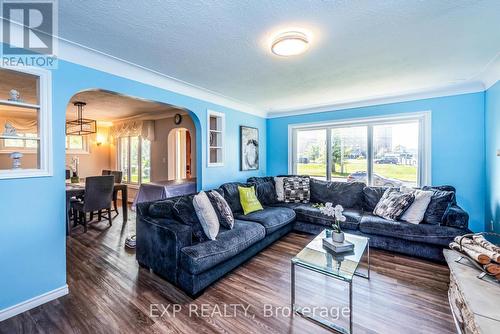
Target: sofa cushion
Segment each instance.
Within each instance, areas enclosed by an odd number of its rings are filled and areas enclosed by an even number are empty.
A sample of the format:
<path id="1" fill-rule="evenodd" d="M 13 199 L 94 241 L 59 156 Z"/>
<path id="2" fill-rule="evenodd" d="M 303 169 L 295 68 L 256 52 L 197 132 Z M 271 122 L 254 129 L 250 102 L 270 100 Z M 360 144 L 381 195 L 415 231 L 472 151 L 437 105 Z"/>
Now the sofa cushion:
<path id="1" fill-rule="evenodd" d="M 252 183 L 256 184 L 263 183 L 271 181 L 272 182 L 274 181 L 274 177 L 270 176 L 265 176 L 261 177 L 251 177 L 247 179 L 247 183 Z"/>
<path id="2" fill-rule="evenodd" d="M 265 237 L 265 229 L 259 224 L 239 220 L 235 220 L 234 228 L 230 230 L 221 230 L 217 236 L 216 240 L 211 240 L 199 243 L 195 245 L 182 248 L 180 263 L 183 268 L 188 272 L 192 274 L 198 274 L 203 272 L 226 260 L 227 260 L 238 254 L 253 244 Z"/>
<path id="3" fill-rule="evenodd" d="M 256 183 L 255 184 L 257 197 L 261 204 L 264 205 L 269 205 L 274 204 L 278 202 L 277 197 L 274 180 L 271 180 L 267 181 L 263 181 Z"/>
<path id="4" fill-rule="evenodd" d="M 260 224 L 264 227 L 266 231 L 266 235 L 270 234 L 284 226 L 290 223 L 294 220 L 296 216 L 294 211 L 288 208 L 282 207 L 266 207 L 264 210 L 251 213 L 247 215 L 237 215 L 238 219 L 249 221 L 256 222 Z"/>
<path id="5" fill-rule="evenodd" d="M 451 191 L 440 190 L 431 188 L 426 188 L 426 189 L 434 192 L 430 202 L 425 213 L 423 222 L 427 224 L 432 224 L 437 225 L 442 223 L 445 213 L 450 206 L 454 204 L 455 192 Z"/>
<path id="6" fill-rule="evenodd" d="M 318 225 L 327 226 L 331 226 L 334 218 L 325 215 L 321 213 L 319 209 L 312 206 L 312 204 L 303 204 L 295 208 L 296 215 L 297 221 L 306 222 Z M 357 210 L 353 209 L 345 209 L 343 213 L 346 218 L 346 222 L 341 222 L 341 229 L 357 230 L 361 219 L 361 212 Z"/>
<path id="7" fill-rule="evenodd" d="M 390 221 L 372 214 L 365 213 L 362 217 L 359 227 L 360 231 L 367 234 L 386 236 L 407 240 L 443 246 L 448 246 L 455 236 L 465 234 L 464 230 L 452 227 L 424 224 L 415 224 L 399 221 Z"/>
<path id="8" fill-rule="evenodd" d="M 262 205 L 269 205 L 277 203 L 277 197 L 274 179 L 274 177 L 268 176 L 263 177 L 251 177 L 247 179 L 247 183 L 255 184 L 257 197 Z"/>
<path id="9" fill-rule="evenodd" d="M 305 203 L 309 203 L 310 199 L 310 177 L 303 177 L 296 176 L 292 177 L 287 177 L 283 179 L 284 201 L 288 203 L 298 203 L 300 202 Z"/>
<path id="10" fill-rule="evenodd" d="M 400 220 L 415 224 L 419 224 L 423 220 L 425 213 L 433 195 L 433 191 L 425 191 L 418 189 L 414 189 L 416 190 L 411 190 L 415 196 L 414 200 L 410 207 L 405 211 Z"/>
<path id="11" fill-rule="evenodd" d="M 240 201 L 244 214 L 247 215 L 253 212 L 263 210 L 263 208 L 256 195 L 254 186 L 248 187 L 244 187 L 238 186 Z"/>
<path id="12" fill-rule="evenodd" d="M 233 214 L 229 205 L 220 192 L 215 190 L 212 190 L 207 193 L 211 203 L 215 210 L 220 223 L 224 227 L 230 229 L 234 226 L 234 218 Z"/>
<path id="13" fill-rule="evenodd" d="M 330 202 L 334 205 L 340 204 L 345 208 L 353 208 L 358 209 L 362 208 L 363 198 L 363 189 L 366 184 L 359 182 L 335 182 L 319 180 L 312 178 L 310 182 L 311 193 L 311 197 L 310 201 L 314 203 L 323 203 Z"/>
<path id="14" fill-rule="evenodd" d="M 148 212 L 149 216 L 153 217 L 154 218 L 172 218 L 174 217 L 173 213 L 173 209 L 174 201 L 171 199 L 164 199 L 166 200 L 162 200 L 155 202 L 154 202 L 149 205 Z"/>
<path id="15" fill-rule="evenodd" d="M 200 222 L 204 232 L 207 237 L 211 240 L 215 240 L 220 228 L 220 223 L 216 212 L 207 194 L 203 190 L 193 197 L 193 205 L 196 214 Z"/>
<path id="16" fill-rule="evenodd" d="M 188 225 L 192 227 L 193 234 L 193 238 L 194 242 L 200 242 L 208 240 L 208 238 L 203 230 L 202 226 L 196 214 L 193 204 L 193 199 L 194 195 L 183 196 L 177 197 L 170 199 L 173 203 L 172 210 L 174 218 L 180 222 L 184 224 Z"/>
<path id="17" fill-rule="evenodd" d="M 422 190 L 427 191 L 433 191 L 437 190 L 444 191 L 449 191 L 454 193 L 453 199 L 452 201 L 454 205 L 457 204 L 456 201 L 456 189 L 454 186 L 448 185 L 443 185 L 439 186 L 426 186 L 422 187 Z"/>
<path id="18" fill-rule="evenodd" d="M 415 198 L 414 192 L 404 193 L 399 190 L 395 188 L 390 188 L 392 189 L 387 189 L 377 205 L 376 206 L 373 212 L 374 214 L 387 219 L 394 221 L 398 220 L 411 205 Z"/>
<path id="19" fill-rule="evenodd" d="M 239 182 L 232 182 L 221 185 L 220 189 L 222 189 L 224 197 L 231 208 L 233 213 L 241 213 L 243 210 L 241 206 L 239 193 L 238 186 L 247 187 L 252 186 L 252 184 L 243 183 Z"/>
<path id="20" fill-rule="evenodd" d="M 305 205 L 302 203 L 291 203 L 281 202 L 277 202 L 277 203 L 269 205 L 269 207 L 282 207 L 292 209 L 294 209 L 302 205 Z"/>
<path id="21" fill-rule="evenodd" d="M 383 187 L 367 186 L 363 188 L 363 192 L 364 200 L 363 207 L 366 211 L 370 212 L 374 212 L 373 211 L 385 192 L 388 188 L 389 187 Z"/>

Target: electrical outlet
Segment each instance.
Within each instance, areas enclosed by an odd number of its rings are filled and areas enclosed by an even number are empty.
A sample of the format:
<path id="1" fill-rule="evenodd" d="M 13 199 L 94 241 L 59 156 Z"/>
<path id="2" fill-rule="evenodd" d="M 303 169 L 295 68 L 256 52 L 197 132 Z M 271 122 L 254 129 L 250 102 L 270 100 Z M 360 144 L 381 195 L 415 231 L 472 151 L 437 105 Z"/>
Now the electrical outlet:
<path id="1" fill-rule="evenodd" d="M 498 149 L 497 152 L 497 156 L 500 156 L 500 149 Z"/>
<path id="2" fill-rule="evenodd" d="M 494 231 L 494 222 L 492 219 L 490 222 L 490 231 Z"/>

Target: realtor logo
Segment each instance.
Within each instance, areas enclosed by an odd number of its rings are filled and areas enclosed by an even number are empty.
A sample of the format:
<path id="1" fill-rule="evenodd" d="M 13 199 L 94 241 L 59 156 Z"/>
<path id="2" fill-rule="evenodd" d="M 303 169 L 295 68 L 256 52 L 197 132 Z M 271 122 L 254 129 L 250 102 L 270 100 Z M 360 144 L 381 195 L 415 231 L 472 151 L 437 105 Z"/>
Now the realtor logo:
<path id="1" fill-rule="evenodd" d="M 2 13 L 2 66 L 27 66 L 54 67 L 56 40 L 54 37 L 57 33 L 56 29 L 57 27 L 56 0 L 33 0 L 29 1 L 17 0 L 3 0 L 1 5 Z"/>

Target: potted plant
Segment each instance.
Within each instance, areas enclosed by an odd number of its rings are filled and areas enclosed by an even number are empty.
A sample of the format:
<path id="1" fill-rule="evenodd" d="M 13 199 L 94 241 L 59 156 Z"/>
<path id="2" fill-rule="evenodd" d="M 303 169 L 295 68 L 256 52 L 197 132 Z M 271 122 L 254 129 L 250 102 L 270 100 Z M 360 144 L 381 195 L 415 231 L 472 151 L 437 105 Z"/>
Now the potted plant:
<path id="1" fill-rule="evenodd" d="M 337 205 L 334 207 L 332 203 L 328 202 L 322 207 L 320 207 L 320 212 L 325 215 L 333 218 L 333 221 L 331 225 L 332 233 L 332 240 L 340 243 L 344 242 L 344 234 L 341 229 L 340 223 L 346 221 L 346 217 L 343 214 L 344 209 L 341 205 Z"/>

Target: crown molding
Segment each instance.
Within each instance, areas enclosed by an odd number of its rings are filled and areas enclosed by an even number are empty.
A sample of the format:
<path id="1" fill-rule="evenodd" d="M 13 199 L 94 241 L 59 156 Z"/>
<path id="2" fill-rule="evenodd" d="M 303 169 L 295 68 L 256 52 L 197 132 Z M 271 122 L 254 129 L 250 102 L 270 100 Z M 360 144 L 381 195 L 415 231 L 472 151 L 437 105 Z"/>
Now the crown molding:
<path id="1" fill-rule="evenodd" d="M 493 65 L 489 67 L 489 71 L 485 72 L 482 77 L 482 80 L 485 86 L 485 90 L 487 90 L 497 83 L 500 79 L 500 57 L 499 57 L 494 65 Z"/>
<path id="2" fill-rule="evenodd" d="M 479 81 L 473 81 L 459 84 L 455 84 L 409 91 L 377 96 L 334 102 L 326 104 L 305 106 L 306 107 L 274 110 L 268 110 L 267 118 L 276 118 L 314 113 L 333 111 L 364 107 L 387 104 L 411 101 L 464 94 L 481 92 L 485 90 L 484 84 Z"/>
<path id="3" fill-rule="evenodd" d="M 261 117 L 266 117 L 266 112 L 245 103 L 192 84 L 183 81 L 166 75 L 159 72 L 91 48 L 85 46 L 59 37 L 57 37 L 59 44 L 59 53 L 58 58 L 80 65 L 146 84 L 205 101 L 246 113 Z"/>

